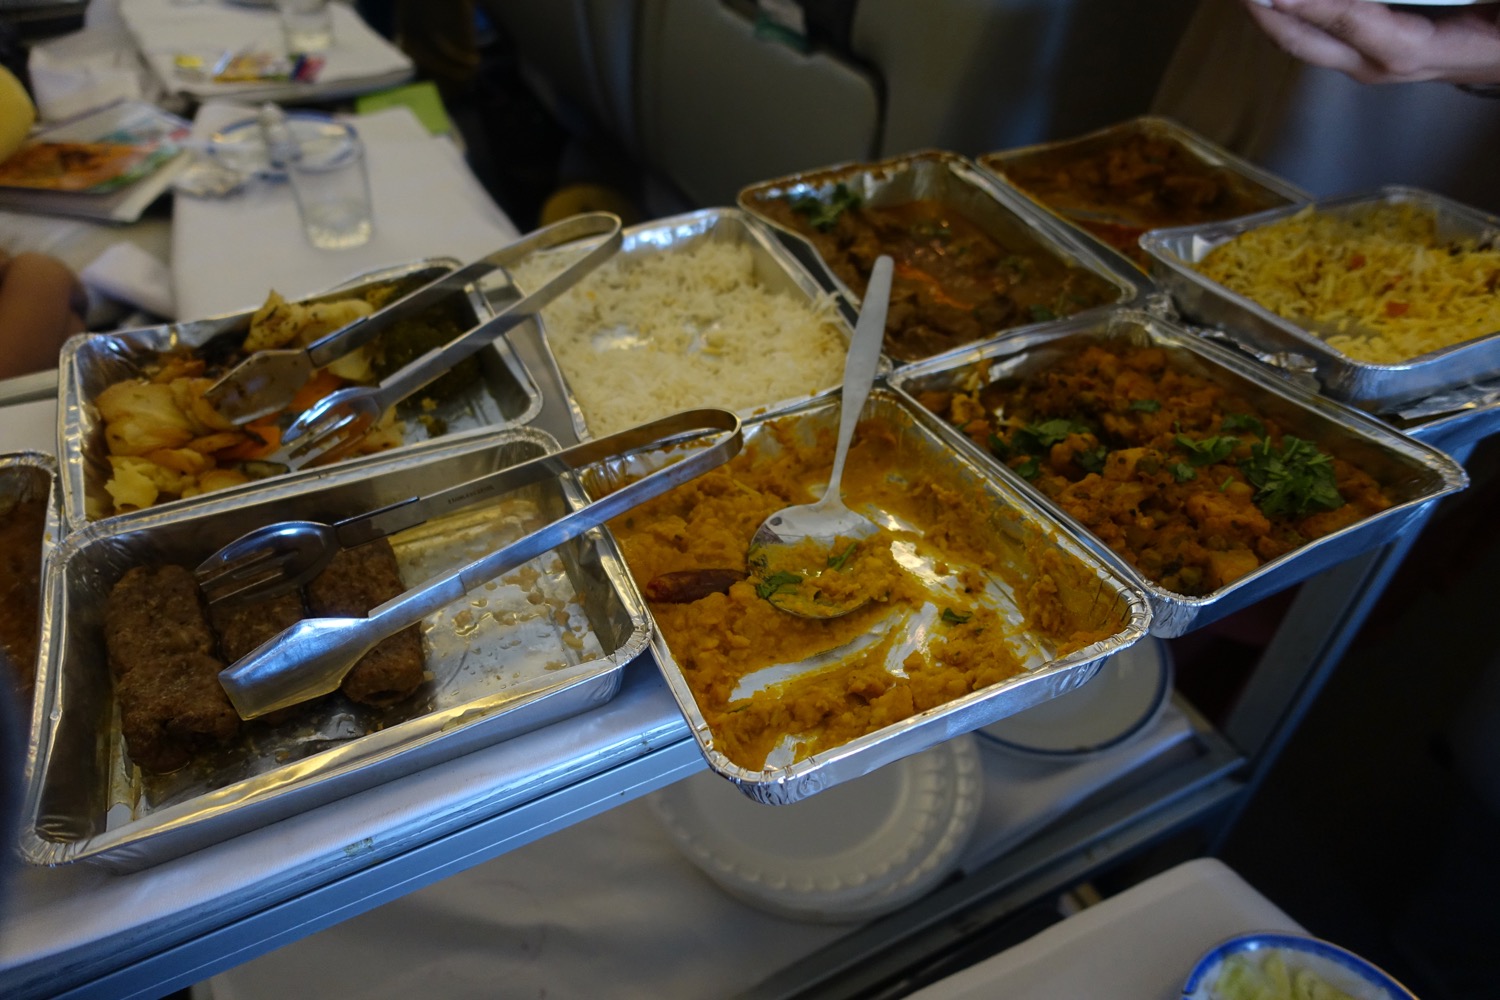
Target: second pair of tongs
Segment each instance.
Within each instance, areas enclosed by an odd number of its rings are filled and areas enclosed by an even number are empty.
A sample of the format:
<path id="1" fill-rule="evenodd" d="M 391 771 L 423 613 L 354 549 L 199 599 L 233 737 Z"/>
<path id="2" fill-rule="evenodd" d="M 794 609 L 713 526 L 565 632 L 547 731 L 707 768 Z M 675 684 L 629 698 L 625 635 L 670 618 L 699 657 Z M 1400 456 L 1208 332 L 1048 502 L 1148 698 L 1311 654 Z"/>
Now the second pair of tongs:
<path id="1" fill-rule="evenodd" d="M 239 424 L 283 410 L 314 372 L 364 345 L 402 318 L 413 316 L 501 268 L 513 265 L 531 254 L 600 236 L 602 240 L 549 281 L 514 302 L 491 320 L 442 347 L 429 351 L 386 380 L 402 379 L 403 385 L 416 382 L 407 392 L 415 391 L 523 320 L 531 316 L 617 251 L 622 241 L 622 222 L 610 213 L 596 212 L 577 215 L 537 230 L 479 260 L 444 275 L 375 312 L 350 323 L 305 347 L 256 351 L 218 380 L 203 396 L 224 418 Z M 426 378 L 415 380 L 412 372 L 420 367 Z"/>
<path id="2" fill-rule="evenodd" d="M 721 432 L 714 444 L 689 451 L 676 461 L 570 513 L 499 550 L 417 586 L 371 610 L 366 618 L 305 618 L 219 673 L 220 682 L 240 717 L 249 719 L 332 692 L 360 657 L 379 642 L 462 598 L 466 593 L 622 513 L 731 459 L 742 447 L 741 421 L 733 412 L 711 408 L 688 411 L 548 457 L 563 461 L 548 465 L 545 459 L 533 460 L 521 478 L 532 481 L 554 475 L 560 470 L 661 446 L 689 431 Z M 526 466 L 517 466 L 444 492 L 451 495 Z"/>
<path id="3" fill-rule="evenodd" d="M 283 521 L 254 529 L 223 546 L 195 569 L 195 578 L 208 601 L 231 606 L 287 594 L 313 579 L 340 551 L 423 524 L 430 519 L 470 507 L 521 488 L 661 444 L 690 433 L 712 430 L 732 431 L 735 425 L 730 412 L 712 408 L 685 411 L 513 465 L 424 496 L 410 498 L 330 524 L 306 520 Z"/>

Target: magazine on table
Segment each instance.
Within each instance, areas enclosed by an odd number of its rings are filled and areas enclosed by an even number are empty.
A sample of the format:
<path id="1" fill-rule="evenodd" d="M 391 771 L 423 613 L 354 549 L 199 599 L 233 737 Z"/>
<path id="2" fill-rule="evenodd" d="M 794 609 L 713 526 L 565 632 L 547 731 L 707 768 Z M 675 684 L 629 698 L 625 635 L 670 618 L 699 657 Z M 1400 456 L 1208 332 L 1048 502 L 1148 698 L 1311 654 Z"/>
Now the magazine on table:
<path id="1" fill-rule="evenodd" d="M 144 101 L 125 100 L 35 132 L 23 148 L 0 164 L 0 206 L 19 211 L 66 215 L 125 224 L 137 220 L 187 163 L 188 157 L 178 143 L 190 134 L 190 122 Z"/>

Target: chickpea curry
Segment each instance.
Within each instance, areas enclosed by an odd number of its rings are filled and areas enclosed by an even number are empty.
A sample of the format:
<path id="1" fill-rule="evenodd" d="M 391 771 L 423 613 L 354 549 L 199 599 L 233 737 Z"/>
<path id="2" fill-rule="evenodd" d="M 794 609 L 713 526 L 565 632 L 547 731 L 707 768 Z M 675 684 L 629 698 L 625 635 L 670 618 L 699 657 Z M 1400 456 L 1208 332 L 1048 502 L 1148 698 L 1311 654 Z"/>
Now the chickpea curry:
<path id="1" fill-rule="evenodd" d="M 1187 597 L 1209 595 L 1313 539 L 1330 534 L 1392 506 L 1378 482 L 1364 471 L 1287 432 L 1219 383 L 1177 366 L 1163 348 L 1110 342 L 1091 344 L 1040 370 L 1017 379 L 1000 380 L 971 392 L 926 392 L 920 401 L 1031 482 L 1153 582 Z"/>
<path id="2" fill-rule="evenodd" d="M 809 238 L 831 270 L 849 287 L 862 296 L 876 258 L 889 254 L 896 263 L 884 342 L 885 354 L 901 361 L 915 361 L 995 335 L 1004 329 L 1060 317 L 1115 300 L 1116 289 L 1093 272 L 1072 265 L 1034 240 L 1013 238 L 1011 246 L 941 201 L 928 198 L 882 206 L 870 205 L 843 183 L 826 196 L 803 195 L 767 199 L 758 206 L 769 218 Z"/>
<path id="3" fill-rule="evenodd" d="M 886 420 L 862 423 L 843 479 L 845 499 L 858 510 L 878 510 L 914 530 L 886 528 L 833 556 L 854 587 L 872 596 L 866 605 L 835 619 L 800 618 L 775 608 L 765 587 L 798 587 L 802 581 L 747 578 L 744 571 L 751 537 L 766 516 L 791 504 L 810 502 L 827 479 L 833 450 L 830 432 L 811 444 L 800 443 L 786 421 L 772 422 L 736 459 L 612 521 L 610 526 L 709 728 L 716 747 L 739 766 L 759 770 L 778 747 L 800 760 L 1024 672 L 1040 636 L 1057 656 L 1116 634 L 1122 601 L 1101 600 L 1095 576 L 1055 546 L 1008 541 L 994 523 L 1013 514 L 988 510 L 982 494 L 945 487 L 942 477 L 909 470 L 891 475 L 893 455 L 901 455 L 899 436 Z M 993 580 L 1003 580 L 1010 599 L 996 599 Z"/>

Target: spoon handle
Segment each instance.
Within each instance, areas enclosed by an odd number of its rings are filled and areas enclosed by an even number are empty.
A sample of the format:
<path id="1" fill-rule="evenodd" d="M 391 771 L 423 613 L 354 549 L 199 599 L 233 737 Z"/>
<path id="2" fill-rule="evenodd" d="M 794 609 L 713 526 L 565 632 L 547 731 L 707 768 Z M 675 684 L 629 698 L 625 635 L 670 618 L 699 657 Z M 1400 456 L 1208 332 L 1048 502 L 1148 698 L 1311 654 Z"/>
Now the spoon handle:
<path id="1" fill-rule="evenodd" d="M 870 391 L 880 358 L 894 264 L 889 256 L 881 255 L 873 267 L 847 354 L 841 398 L 839 431 L 829 489 L 825 495 L 835 503 L 842 503 L 839 486 L 852 437 Z"/>

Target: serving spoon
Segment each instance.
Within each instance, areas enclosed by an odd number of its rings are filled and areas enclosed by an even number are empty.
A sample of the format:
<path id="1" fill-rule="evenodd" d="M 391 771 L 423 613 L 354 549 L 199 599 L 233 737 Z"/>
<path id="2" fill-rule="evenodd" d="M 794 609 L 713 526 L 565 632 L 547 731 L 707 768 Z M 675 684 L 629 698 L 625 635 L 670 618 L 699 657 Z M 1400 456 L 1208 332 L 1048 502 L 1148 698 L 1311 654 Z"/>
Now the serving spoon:
<path id="1" fill-rule="evenodd" d="M 877 531 L 878 526 L 843 503 L 840 484 L 849 447 L 879 364 L 894 263 L 889 256 L 880 256 L 873 267 L 847 354 L 840 400 L 840 423 L 830 482 L 819 501 L 783 508 L 766 519 L 752 537 L 746 560 L 758 593 L 780 610 L 803 617 L 825 619 L 848 614 L 869 601 L 872 595 L 846 586 L 821 587 L 819 582 L 836 583 L 828 574 L 843 573 L 861 541 Z"/>

